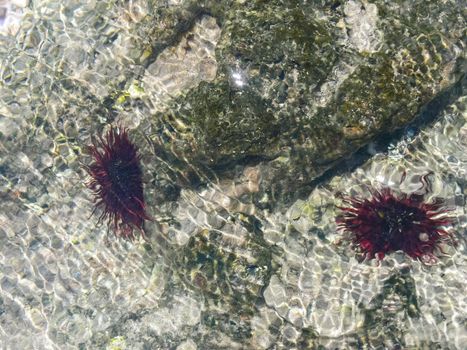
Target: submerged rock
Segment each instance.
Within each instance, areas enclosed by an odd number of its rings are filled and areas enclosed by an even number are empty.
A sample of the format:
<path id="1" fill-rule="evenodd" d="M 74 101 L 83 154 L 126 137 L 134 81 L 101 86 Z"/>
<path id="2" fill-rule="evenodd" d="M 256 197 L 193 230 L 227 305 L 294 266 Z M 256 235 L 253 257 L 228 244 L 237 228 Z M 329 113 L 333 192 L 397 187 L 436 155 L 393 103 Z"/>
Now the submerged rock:
<path id="1" fill-rule="evenodd" d="M 201 343 L 214 348 L 221 338 L 229 349 L 236 343 L 245 345 L 253 341 L 252 321 L 260 306 L 264 305 L 263 290 L 268 285 L 271 275 L 277 267 L 272 256 L 275 249 L 266 245 L 259 232 L 249 225 L 249 218 L 241 215 L 238 224 L 227 224 L 220 230 L 212 230 L 204 229 L 192 237 L 181 251 L 178 260 L 179 269 L 178 274 L 189 288 L 200 293 L 204 298 L 204 309 L 202 313 L 201 325 L 209 331 L 202 337 Z"/>
<path id="2" fill-rule="evenodd" d="M 183 280 L 195 289 L 200 291 L 205 295 L 207 303 L 215 305 L 222 304 L 225 310 L 231 310 L 243 316 L 254 314 L 257 304 L 262 302 L 262 289 L 269 283 L 269 279 L 272 272 L 272 249 L 268 249 L 252 239 L 245 230 L 231 226 L 231 228 L 225 227 L 223 232 L 203 230 L 189 240 L 180 257 L 180 262 Z M 232 235 L 227 233 L 231 230 L 235 230 Z"/>
<path id="3" fill-rule="evenodd" d="M 216 48 L 218 72 L 214 81 L 203 82 L 174 100 L 172 110 L 157 117 L 157 122 L 170 120 L 169 132 L 173 141 L 165 139 L 167 147 L 191 162 L 229 171 L 230 165 L 240 161 L 259 163 L 263 173 L 261 197 L 265 193 L 293 191 L 305 185 L 342 159 L 377 137 L 402 127 L 413 120 L 424 105 L 460 77 L 464 27 L 459 5 L 454 4 L 411 1 L 407 8 L 381 1 L 371 3 L 352 1 L 345 3 L 324 1 L 311 3 L 270 1 L 266 7 L 262 1 L 248 1 L 222 7 L 222 14 L 218 5 L 206 6 L 221 25 L 222 33 Z"/>
<path id="4" fill-rule="evenodd" d="M 375 348 L 389 344 L 393 348 L 400 346 L 404 347 L 408 346 L 404 343 L 404 335 L 406 327 L 404 323 L 410 319 L 419 317 L 419 309 L 417 300 L 415 282 L 406 269 L 392 276 L 385 281 L 382 292 L 375 297 L 372 301 L 369 307 L 364 310 L 365 320 L 362 325 L 365 334 L 361 338 L 365 340 L 370 348 Z"/>

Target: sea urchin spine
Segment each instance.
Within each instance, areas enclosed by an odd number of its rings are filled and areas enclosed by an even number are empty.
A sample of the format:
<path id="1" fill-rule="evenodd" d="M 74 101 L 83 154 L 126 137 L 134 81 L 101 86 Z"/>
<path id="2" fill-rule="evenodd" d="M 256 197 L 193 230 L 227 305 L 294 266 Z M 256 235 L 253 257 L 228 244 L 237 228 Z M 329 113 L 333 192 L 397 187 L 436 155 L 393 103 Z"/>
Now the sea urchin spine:
<path id="1" fill-rule="evenodd" d="M 437 261 L 434 252 L 441 249 L 440 243 L 452 240 L 451 234 L 444 228 L 452 223 L 452 218 L 446 215 L 449 210 L 445 208 L 445 202 L 440 199 L 432 203 L 423 202 L 423 196 L 415 194 L 396 194 L 387 187 L 379 191 L 372 191 L 372 197 L 368 199 L 356 198 L 345 198 L 344 203 L 348 206 L 340 207 L 343 214 L 336 219 L 339 228 L 347 234 L 351 242 L 363 253 L 365 258 L 370 259 L 376 258 L 381 259 L 388 253 L 401 250 L 411 257 L 426 263 Z"/>
<path id="2" fill-rule="evenodd" d="M 143 221 L 150 219 L 145 210 L 142 179 L 142 171 L 140 165 L 140 158 L 137 147 L 129 140 L 127 130 L 123 128 L 116 128 L 112 127 L 103 139 L 102 137 L 89 148 L 89 152 L 94 161 L 86 169 L 91 177 L 88 187 L 94 192 L 95 200 L 95 206 L 93 214 L 97 208 L 103 210 L 98 222 L 107 220 L 108 226 L 112 228 L 115 234 L 119 237 L 134 239 L 134 228 L 138 229 L 144 236 Z"/>

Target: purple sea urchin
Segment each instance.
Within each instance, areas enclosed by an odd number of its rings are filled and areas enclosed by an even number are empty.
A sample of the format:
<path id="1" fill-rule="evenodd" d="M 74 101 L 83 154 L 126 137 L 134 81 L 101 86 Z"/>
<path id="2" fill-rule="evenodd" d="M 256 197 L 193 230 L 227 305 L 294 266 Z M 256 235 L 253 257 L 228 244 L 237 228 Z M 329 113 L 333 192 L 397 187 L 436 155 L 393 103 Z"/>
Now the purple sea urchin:
<path id="1" fill-rule="evenodd" d="M 343 214 L 336 219 L 339 229 L 346 233 L 354 246 L 359 248 L 367 259 L 383 259 L 386 254 L 396 251 L 401 250 L 411 257 L 426 262 L 436 261 L 435 251 L 440 249 L 440 243 L 452 240 L 452 235 L 444 228 L 452 223 L 452 218 L 446 215 L 448 211 L 443 200 L 438 200 L 432 203 L 423 202 L 423 196 L 415 194 L 395 194 L 389 187 L 381 190 L 373 190 L 371 198 L 367 199 L 357 198 L 344 198 L 345 207 L 340 207 Z"/>
<path id="2" fill-rule="evenodd" d="M 119 237 L 134 239 L 134 229 L 136 228 L 144 235 L 143 225 L 144 221 L 150 219 L 146 213 L 143 193 L 142 172 L 140 165 L 140 158 L 137 147 L 129 140 L 127 130 L 123 128 L 116 128 L 112 127 L 104 138 L 100 137 L 98 141 L 88 148 L 93 161 L 86 169 L 91 177 L 88 187 L 94 192 L 95 204 L 93 214 L 97 208 L 102 209 L 102 213 L 99 218 L 99 223 L 107 219 L 108 226 L 112 228 L 115 234 Z"/>

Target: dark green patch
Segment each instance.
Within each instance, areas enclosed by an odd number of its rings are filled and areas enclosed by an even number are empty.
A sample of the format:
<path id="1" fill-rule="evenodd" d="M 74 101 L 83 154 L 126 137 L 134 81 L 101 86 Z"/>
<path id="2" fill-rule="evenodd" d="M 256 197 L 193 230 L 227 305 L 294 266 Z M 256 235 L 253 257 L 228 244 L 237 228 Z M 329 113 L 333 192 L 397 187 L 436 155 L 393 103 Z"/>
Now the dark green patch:
<path id="1" fill-rule="evenodd" d="M 203 292 L 209 302 L 222 305 L 229 310 L 233 310 L 243 315 L 254 315 L 257 305 L 263 303 L 262 290 L 266 287 L 273 272 L 272 253 L 268 246 L 262 246 L 250 239 L 235 241 L 235 239 L 224 235 L 218 231 L 211 231 L 205 230 L 192 237 L 180 256 L 181 262 L 183 267 L 182 278 L 192 287 Z"/>
<path id="2" fill-rule="evenodd" d="M 156 116 L 155 120 L 162 123 L 171 136 L 162 145 L 194 166 L 203 169 L 207 166 L 223 176 L 230 176 L 235 164 L 261 163 L 263 167 L 260 193 L 253 200 L 263 208 L 269 208 L 272 203 L 288 203 L 307 194 L 314 179 L 369 142 L 403 127 L 414 120 L 421 108 L 446 87 L 457 79 L 454 69 L 465 28 L 458 9 L 435 2 L 429 2 L 430 13 L 438 14 L 437 20 L 427 21 L 417 11 L 424 11 L 422 2 L 418 2 L 402 11 L 384 1 L 374 1 L 378 8 L 377 30 L 382 32 L 379 52 L 357 52 L 347 41 L 348 28 L 341 28 L 345 21 L 345 15 L 340 2 L 267 1 L 253 0 L 243 4 L 207 1 L 203 2 L 206 13 L 216 16 L 222 28 L 222 34 L 216 49 L 218 75 L 214 81 L 202 83 L 174 100 L 171 113 Z M 355 67 L 354 71 L 337 84 L 333 70 L 347 66 Z M 232 78 L 232 72 L 242 73 L 245 78 L 244 86 L 237 86 Z M 325 82 L 330 89 L 321 100 L 320 93 Z M 182 121 L 183 127 L 179 127 L 175 120 Z"/>
<path id="3" fill-rule="evenodd" d="M 393 343 L 404 346 L 405 321 L 411 318 L 418 318 L 420 314 L 416 292 L 415 282 L 408 269 L 403 269 L 385 281 L 382 292 L 373 299 L 369 307 L 364 309 L 363 313 L 365 318 L 363 326 L 366 342 L 372 346 L 382 345 L 379 342 L 384 339 Z"/>

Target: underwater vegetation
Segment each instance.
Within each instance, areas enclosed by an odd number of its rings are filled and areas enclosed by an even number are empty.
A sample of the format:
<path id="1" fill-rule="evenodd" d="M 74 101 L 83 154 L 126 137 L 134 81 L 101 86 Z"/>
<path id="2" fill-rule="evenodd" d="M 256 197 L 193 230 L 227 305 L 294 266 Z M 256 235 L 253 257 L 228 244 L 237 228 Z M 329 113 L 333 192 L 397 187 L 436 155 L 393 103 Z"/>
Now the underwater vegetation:
<path id="1" fill-rule="evenodd" d="M 441 245 L 445 243 L 453 242 L 452 234 L 446 228 L 452 224 L 452 218 L 446 214 L 451 210 L 446 207 L 444 199 L 437 199 L 431 203 L 424 201 L 424 196 L 415 193 L 409 194 L 395 192 L 389 188 L 384 188 L 380 190 L 372 189 L 370 198 L 349 197 L 343 198 L 346 206 L 340 207 L 342 213 L 336 220 L 339 229 L 346 233 L 353 246 L 362 253 L 364 258 L 369 259 L 377 258 L 379 260 L 383 259 L 386 254 L 400 250 L 408 255 L 425 263 L 434 263 L 437 259 L 435 253 L 439 251 L 444 254 Z"/>
<path id="2" fill-rule="evenodd" d="M 126 128 L 112 127 L 103 138 L 101 137 L 89 147 L 89 152 L 94 161 L 86 169 L 91 178 L 88 186 L 94 193 L 95 206 L 93 213 L 98 209 L 102 209 L 99 222 L 106 220 L 108 225 L 114 232 L 116 236 L 128 239 L 135 239 L 134 228 L 138 229 L 144 237 L 144 231 L 143 227 L 144 221 L 150 219 L 146 212 L 143 192 L 142 173 L 140 162 L 140 156 L 137 148 L 129 139 Z"/>

